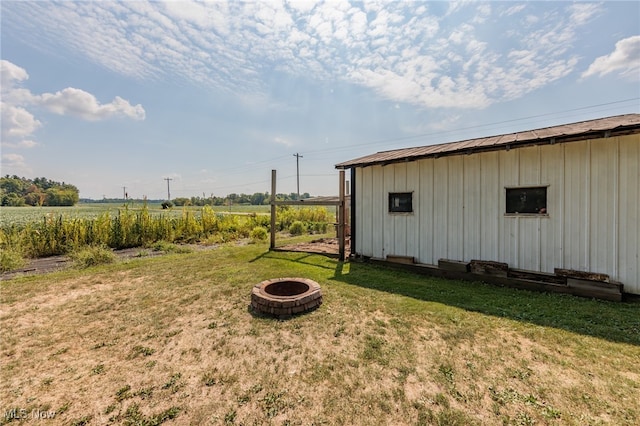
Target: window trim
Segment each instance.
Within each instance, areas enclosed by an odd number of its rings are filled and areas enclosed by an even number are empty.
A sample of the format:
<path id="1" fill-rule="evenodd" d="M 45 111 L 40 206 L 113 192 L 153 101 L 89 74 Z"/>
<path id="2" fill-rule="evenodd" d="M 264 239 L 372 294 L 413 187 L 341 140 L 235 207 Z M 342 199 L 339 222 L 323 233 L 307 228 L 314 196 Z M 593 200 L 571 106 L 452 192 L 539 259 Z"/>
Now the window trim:
<path id="1" fill-rule="evenodd" d="M 539 185 L 524 185 L 520 186 L 518 185 L 504 186 L 504 199 L 503 197 L 505 203 L 504 208 L 504 216 L 507 217 L 533 217 L 531 218 L 549 217 L 548 203 L 549 197 L 548 195 L 549 191 L 550 184 L 541 184 Z M 507 212 L 507 191 L 514 189 L 539 189 L 544 187 L 545 191 L 546 211 L 545 213 L 527 213 Z"/>
<path id="2" fill-rule="evenodd" d="M 406 215 L 413 214 L 415 210 L 413 205 L 414 197 L 414 191 L 399 191 L 395 192 L 388 192 L 388 202 L 387 204 L 388 214 L 399 215 Z M 392 197 L 401 195 L 408 195 L 410 198 L 410 204 L 411 210 L 405 211 L 406 210 L 398 211 L 394 211 L 392 208 Z"/>

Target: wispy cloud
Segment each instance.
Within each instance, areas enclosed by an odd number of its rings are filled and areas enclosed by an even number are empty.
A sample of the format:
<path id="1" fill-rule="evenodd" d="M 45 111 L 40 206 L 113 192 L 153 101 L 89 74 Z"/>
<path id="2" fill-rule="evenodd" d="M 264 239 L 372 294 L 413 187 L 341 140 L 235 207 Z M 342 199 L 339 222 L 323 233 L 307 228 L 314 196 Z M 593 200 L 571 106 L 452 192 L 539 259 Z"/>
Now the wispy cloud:
<path id="1" fill-rule="evenodd" d="M 3 21 L 33 47 L 47 49 L 54 45 L 86 58 L 116 73 L 138 79 L 180 79 L 242 96 L 265 96 L 273 72 L 322 80 L 335 79 L 369 88 L 385 99 L 431 108 L 483 108 L 494 103 L 515 99 L 569 75 L 577 65 L 577 54 L 573 52 L 573 44 L 583 28 L 600 13 L 600 5 L 579 3 L 531 4 L 458 2 L 445 4 L 419 2 L 336 2 L 224 2 L 14 2 L 3 4 Z"/>
<path id="2" fill-rule="evenodd" d="M 18 154 L 10 153 L 6 154 L 2 154 L 1 159 L 1 165 L 3 170 L 11 170 L 13 174 L 20 175 L 28 175 L 32 174 L 32 169 L 27 165 L 23 156 Z"/>
<path id="3" fill-rule="evenodd" d="M 622 76 L 634 80 L 640 80 L 640 35 L 622 39 L 616 43 L 614 51 L 608 55 L 598 57 L 582 75 L 582 78 L 587 78 L 596 75 L 601 77 L 616 71 Z"/>
<path id="4" fill-rule="evenodd" d="M 273 138 L 273 142 L 274 142 L 277 144 L 283 145 L 289 147 L 293 146 L 294 144 L 292 141 L 286 138 L 278 136 Z"/>
<path id="5" fill-rule="evenodd" d="M 55 93 L 44 93 L 36 96 L 29 90 L 22 87 L 24 83 L 29 77 L 26 70 L 6 60 L 1 60 L 0 64 L 2 104 L 2 143 L 5 148 L 31 148 L 38 144 L 30 139 L 42 124 L 29 109 L 38 108 L 57 114 L 73 116 L 90 121 L 102 120 L 114 117 L 123 117 L 142 121 L 145 117 L 145 110 L 140 104 L 133 106 L 127 101 L 118 96 L 110 103 L 100 104 L 93 94 L 74 88 L 67 88 Z"/>

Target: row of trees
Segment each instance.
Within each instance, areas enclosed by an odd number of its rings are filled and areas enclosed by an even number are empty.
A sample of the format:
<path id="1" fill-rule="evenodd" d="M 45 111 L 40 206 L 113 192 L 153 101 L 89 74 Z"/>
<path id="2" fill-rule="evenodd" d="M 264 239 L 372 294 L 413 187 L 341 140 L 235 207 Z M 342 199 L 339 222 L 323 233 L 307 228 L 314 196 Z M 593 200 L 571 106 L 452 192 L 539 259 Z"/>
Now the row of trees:
<path id="1" fill-rule="evenodd" d="M 30 179 L 22 177 L 5 175 L 7 176 L 0 178 L 0 205 L 5 206 L 74 206 L 79 200 L 79 189 L 73 185 L 57 182 L 41 177 Z M 268 204 L 270 200 L 269 192 L 259 193 L 251 194 L 240 194 L 232 193 L 224 197 L 212 196 L 208 197 L 179 197 L 171 200 L 175 206 L 195 206 L 252 205 L 261 205 Z M 298 199 L 298 195 L 294 193 L 276 195 L 278 200 L 289 201 Z M 309 193 L 300 194 L 300 199 L 311 198 Z M 122 200 L 105 200 L 99 200 L 106 202 Z"/>
<path id="2" fill-rule="evenodd" d="M 0 205 L 5 206 L 22 206 L 26 205 L 37 206 L 74 206 L 79 200 L 79 189 L 73 185 L 64 183 L 56 182 L 43 177 L 32 179 L 22 177 L 6 175 L 0 179 Z"/>
<path id="3" fill-rule="evenodd" d="M 183 197 L 177 197 L 172 200 L 173 204 L 177 206 L 183 206 L 187 205 L 200 206 L 211 205 L 215 206 L 232 205 L 264 205 L 269 203 L 270 199 L 270 194 L 267 192 L 264 193 L 244 194 L 237 194 L 233 193 L 223 197 L 212 196 L 208 197 L 193 197 L 189 198 Z M 298 199 L 297 193 L 291 193 L 289 194 L 276 194 L 277 200 L 289 201 Z M 300 195 L 300 199 L 305 199 L 310 198 L 310 193 L 305 193 Z"/>

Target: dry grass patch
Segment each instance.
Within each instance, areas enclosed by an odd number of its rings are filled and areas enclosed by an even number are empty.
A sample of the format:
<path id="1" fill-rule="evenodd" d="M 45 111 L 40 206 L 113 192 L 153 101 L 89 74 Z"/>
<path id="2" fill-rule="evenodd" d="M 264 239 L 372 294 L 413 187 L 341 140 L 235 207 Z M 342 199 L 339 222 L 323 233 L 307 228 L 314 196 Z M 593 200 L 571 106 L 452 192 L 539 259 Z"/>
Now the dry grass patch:
<path id="1" fill-rule="evenodd" d="M 55 424 L 271 424 L 276 425 L 481 424 L 633 424 L 640 423 L 638 361 L 640 357 L 640 337 L 604 337 L 597 329 L 588 334 L 583 320 L 565 321 L 566 309 L 579 314 L 594 308 L 593 301 L 432 279 L 300 253 L 267 253 L 261 244 L 155 258 L 2 282 L 2 381 L 0 397 L 7 412 L 13 408 L 56 412 Z M 280 276 L 302 276 L 321 283 L 325 303 L 314 312 L 283 321 L 252 314 L 248 309 L 250 290 L 256 282 Z M 597 302 L 604 318 L 623 331 L 637 326 L 638 305 Z M 563 306 L 552 327 L 529 313 L 555 306 Z"/>

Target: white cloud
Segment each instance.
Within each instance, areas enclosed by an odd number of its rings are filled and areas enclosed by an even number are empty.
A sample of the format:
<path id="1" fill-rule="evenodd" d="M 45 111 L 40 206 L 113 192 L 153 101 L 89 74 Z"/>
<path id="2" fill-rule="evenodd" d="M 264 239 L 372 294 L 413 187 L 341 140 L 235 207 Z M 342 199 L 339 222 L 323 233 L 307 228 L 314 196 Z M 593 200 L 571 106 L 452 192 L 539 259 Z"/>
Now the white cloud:
<path id="1" fill-rule="evenodd" d="M 1 109 L 2 125 L 1 129 L 2 145 L 6 148 L 32 148 L 38 144 L 30 138 L 43 125 L 28 108 L 40 108 L 59 115 L 68 115 L 78 117 L 90 121 L 104 120 L 113 117 L 123 117 L 138 120 L 145 120 L 145 111 L 140 104 L 133 106 L 128 102 L 117 95 L 112 102 L 101 105 L 93 95 L 83 90 L 72 88 L 67 88 L 55 93 L 32 94 L 29 90 L 21 86 L 29 77 L 26 70 L 4 59 L 0 63 L 0 69 L 2 85 L 1 92 L 2 96 Z"/>
<path id="2" fill-rule="evenodd" d="M 86 58 L 114 72 L 136 79 L 180 79 L 231 93 L 241 98 L 267 96 L 274 71 L 317 80 L 339 80 L 369 88 L 386 99 L 425 107 L 482 108 L 496 102 L 515 99 L 568 75 L 577 65 L 574 43 L 583 30 L 602 10 L 602 5 L 589 3 L 497 3 L 453 2 L 445 5 L 420 2 L 349 2 L 341 0 L 323 2 L 290 0 L 283 2 L 65 2 L 11 2 L 3 7 L 3 22 L 34 47 L 43 49 L 62 48 Z M 141 110 L 118 98 L 110 104 L 101 105 L 88 94 L 61 91 L 45 99 L 49 108 L 87 118 L 101 118 L 113 114 L 135 118 L 143 117 Z M 72 100 L 86 108 L 79 112 L 66 104 Z"/>
<path id="3" fill-rule="evenodd" d="M 18 154 L 9 153 L 7 154 L 2 154 L 1 159 L 1 163 L 3 174 L 12 174 L 19 175 L 23 176 L 32 174 L 32 170 L 27 164 L 23 156 Z"/>
<path id="4" fill-rule="evenodd" d="M 277 144 L 283 145 L 289 147 L 293 146 L 294 144 L 292 141 L 286 138 L 278 136 L 273 138 L 273 142 L 274 142 Z"/>
<path id="5" fill-rule="evenodd" d="M 640 35 L 622 39 L 616 43 L 614 51 L 610 54 L 596 58 L 586 71 L 582 75 L 582 79 L 596 75 L 601 77 L 613 72 L 618 72 L 625 77 L 634 80 L 640 80 Z"/>
<path id="6" fill-rule="evenodd" d="M 510 16 L 516 14 L 520 12 L 526 8 L 526 4 L 520 4 L 508 8 L 508 9 L 502 12 L 501 15 L 506 16 Z"/>
<path id="7" fill-rule="evenodd" d="M 303 13 L 307 13 L 311 11 L 316 5 L 318 3 L 317 1 L 295 0 L 287 0 L 287 4 L 290 8 L 294 9 L 299 12 Z"/>
<path id="8" fill-rule="evenodd" d="M 0 78 L 2 86 L 1 87 L 3 94 L 7 93 L 17 85 L 17 83 L 27 80 L 29 77 L 27 73 L 23 68 L 19 67 L 12 63 L 6 60 L 0 60 Z"/>
<path id="9" fill-rule="evenodd" d="M 28 149 L 40 145 L 40 144 L 32 140 L 21 140 L 15 143 L 11 142 L 3 142 L 3 147 L 8 148 Z"/>
<path id="10" fill-rule="evenodd" d="M 573 3 L 570 8 L 571 14 L 571 20 L 573 24 L 578 25 L 583 25 L 589 23 L 594 17 L 601 9 L 600 5 L 596 3 Z"/>
<path id="11" fill-rule="evenodd" d="M 227 10 L 225 2 L 214 2 L 208 5 L 196 2 L 184 1 L 168 1 L 160 4 L 165 8 L 166 14 L 188 24 L 192 23 L 201 28 L 206 29 L 216 29 L 223 33 L 228 33 L 227 22 Z"/>
<path id="12" fill-rule="evenodd" d="M 111 102 L 107 104 L 100 104 L 93 95 L 80 89 L 71 88 L 67 88 L 54 94 L 48 93 L 32 97 L 32 103 L 42 107 L 49 111 L 59 115 L 68 115 L 75 116 L 90 121 L 102 120 L 119 116 L 139 120 L 145 120 L 145 110 L 140 104 L 133 106 L 127 101 L 118 96 Z"/>
<path id="13" fill-rule="evenodd" d="M 0 101 L 1 119 L 1 137 L 0 144 L 3 150 L 2 161 L 2 169 L 4 173 L 20 175 L 30 175 L 34 172 L 28 165 L 23 155 L 5 151 L 35 148 L 38 144 L 33 138 L 37 130 L 44 125 L 36 118 L 32 109 L 44 109 L 59 114 L 76 116 L 86 120 L 95 120 L 104 119 L 114 116 L 123 116 L 135 119 L 144 119 L 144 109 L 139 105 L 131 106 L 128 101 L 118 97 L 108 104 L 100 104 L 93 95 L 78 89 L 68 88 L 54 94 L 46 93 L 39 95 L 32 94 L 29 90 L 21 87 L 29 77 L 25 69 L 3 59 L 0 63 L 2 103 Z"/>
<path id="14" fill-rule="evenodd" d="M 41 125 L 41 124 L 32 114 L 22 107 L 11 105 L 4 102 L 1 103 L 2 115 L 2 142 L 8 141 L 19 140 L 33 134 Z"/>

